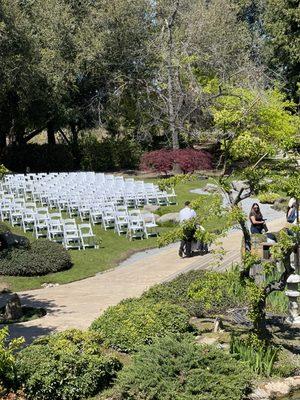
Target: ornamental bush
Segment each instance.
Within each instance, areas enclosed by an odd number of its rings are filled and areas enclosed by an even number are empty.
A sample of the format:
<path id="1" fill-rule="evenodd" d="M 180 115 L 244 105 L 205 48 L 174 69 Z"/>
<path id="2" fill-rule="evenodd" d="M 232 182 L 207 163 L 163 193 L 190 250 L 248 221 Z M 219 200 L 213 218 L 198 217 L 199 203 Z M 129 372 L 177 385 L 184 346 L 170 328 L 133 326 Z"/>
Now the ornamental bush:
<path id="1" fill-rule="evenodd" d="M 16 364 L 15 353 L 20 347 L 23 344 L 24 340 L 23 338 L 18 338 L 8 341 L 9 335 L 9 331 L 8 327 L 3 327 L 5 328 L 0 329 L 0 398 L 8 389 L 14 388 L 16 381 Z"/>
<path id="2" fill-rule="evenodd" d="M 196 271 L 191 271 L 187 273 L 180 275 L 173 280 L 169 282 L 158 284 L 152 287 L 146 292 L 144 293 L 142 297 L 147 299 L 151 299 L 156 302 L 166 301 L 170 303 L 178 305 L 186 309 L 191 317 L 192 316 L 201 317 L 203 314 L 203 306 L 201 301 L 191 298 L 188 294 L 188 290 L 191 284 L 199 280 L 205 279 L 205 272 L 200 270 Z"/>
<path id="3" fill-rule="evenodd" d="M 222 350 L 215 347 L 201 346 L 197 345 L 188 334 L 183 337 L 173 335 L 155 340 L 154 345 L 146 346 L 133 356 L 132 362 L 119 373 L 116 389 L 118 400 L 134 400 L 138 399 L 157 400 L 240 400 L 248 392 L 252 375 L 246 363 L 235 360 L 232 356 Z"/>
<path id="4" fill-rule="evenodd" d="M 278 193 L 270 192 L 265 192 L 258 195 L 258 200 L 263 204 L 274 204 L 276 200 L 280 199 L 281 197 Z"/>
<path id="5" fill-rule="evenodd" d="M 28 249 L 18 248 L 5 249 L 0 252 L 0 275 L 19 276 L 34 276 L 43 275 L 60 271 L 65 270 L 71 267 L 72 263 L 70 255 L 66 249 L 61 245 L 48 240 L 40 239 L 31 243 L 30 247 Z"/>
<path id="6" fill-rule="evenodd" d="M 167 174 L 171 172 L 175 164 L 179 165 L 179 166 L 184 173 L 192 173 L 196 170 L 203 169 L 212 169 L 212 158 L 211 154 L 205 151 L 190 148 L 186 149 L 173 150 L 163 149 L 144 153 L 141 159 L 140 165 L 140 169 L 144 170 L 148 170 L 157 172 Z"/>
<path id="7" fill-rule="evenodd" d="M 78 330 L 69 330 L 61 333 L 39 339 L 34 342 L 19 353 L 16 364 L 20 385 L 23 385 L 25 394 L 28 400 L 75 400 L 95 395 L 110 384 L 121 367 L 121 363 L 112 355 L 106 355 L 101 347 L 102 340 L 98 333 L 92 332 L 82 332 Z"/>
<path id="8" fill-rule="evenodd" d="M 135 142 L 127 138 L 117 138 L 109 137 L 100 141 L 94 136 L 91 134 L 86 136 L 80 141 L 81 164 L 81 168 L 88 171 L 92 170 L 96 172 L 113 171 L 124 169 L 135 169 L 138 165 L 141 154 L 140 146 Z"/>
<path id="9" fill-rule="evenodd" d="M 136 350 L 140 345 L 153 343 L 152 342 L 155 337 L 163 336 L 171 332 L 185 332 L 190 329 L 189 320 L 189 316 L 186 310 L 179 306 L 165 302 L 156 302 L 152 300 L 144 299 L 128 299 L 121 302 L 117 305 L 109 308 L 97 319 L 91 324 L 91 329 L 97 331 L 103 336 L 105 344 L 124 352 L 131 352 Z"/>
<path id="10" fill-rule="evenodd" d="M 228 308 L 236 307 L 247 304 L 247 296 L 245 288 L 241 285 L 239 273 L 238 271 L 233 270 L 224 273 L 212 272 L 206 272 L 203 279 L 199 279 L 190 285 L 188 292 L 188 295 L 193 299 L 199 301 L 205 314 L 215 314 L 224 311 Z"/>

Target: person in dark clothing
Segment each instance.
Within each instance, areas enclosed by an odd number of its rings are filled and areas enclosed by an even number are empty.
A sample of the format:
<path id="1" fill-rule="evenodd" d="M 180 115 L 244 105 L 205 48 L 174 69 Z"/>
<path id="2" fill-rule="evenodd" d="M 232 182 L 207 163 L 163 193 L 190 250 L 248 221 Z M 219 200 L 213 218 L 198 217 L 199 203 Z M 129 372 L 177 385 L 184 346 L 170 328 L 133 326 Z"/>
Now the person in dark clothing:
<path id="1" fill-rule="evenodd" d="M 262 234 L 263 229 L 266 233 L 268 231 L 267 227 L 259 206 L 256 202 L 252 206 L 249 216 L 249 217 L 251 224 L 251 229 L 250 227 L 251 234 Z"/>

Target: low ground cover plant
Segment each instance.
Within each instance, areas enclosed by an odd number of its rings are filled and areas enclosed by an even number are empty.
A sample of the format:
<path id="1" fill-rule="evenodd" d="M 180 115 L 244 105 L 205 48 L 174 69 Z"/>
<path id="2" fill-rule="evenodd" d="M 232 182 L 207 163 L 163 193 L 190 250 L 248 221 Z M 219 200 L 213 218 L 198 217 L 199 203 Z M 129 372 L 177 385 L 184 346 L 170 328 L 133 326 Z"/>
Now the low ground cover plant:
<path id="1" fill-rule="evenodd" d="M 0 275 L 19 276 L 35 276 L 48 274 L 68 269 L 72 266 L 71 256 L 64 248 L 62 245 L 47 240 L 39 239 L 40 240 L 33 241 L 28 249 L 20 248 L 15 248 L 5 249 L 0 252 Z"/>
<path id="2" fill-rule="evenodd" d="M 155 285 L 142 295 L 142 297 L 147 299 L 151 299 L 157 302 L 164 301 L 181 306 L 187 310 L 190 316 L 194 316 L 199 317 L 203 315 L 203 309 L 201 301 L 196 300 L 192 298 L 188 295 L 188 291 L 191 284 L 192 284 L 196 281 L 205 279 L 205 272 L 201 270 L 196 271 L 191 271 L 187 273 L 180 275 L 173 280 L 169 282 L 164 283 Z"/>
<path id="3" fill-rule="evenodd" d="M 61 333 L 39 339 L 19 353 L 16 364 L 19 384 L 23 385 L 25 395 L 28 400 L 75 400 L 95 395 L 101 390 L 109 385 L 115 377 L 116 373 L 121 367 L 120 361 L 114 356 L 106 354 L 101 346 L 102 340 L 100 336 L 95 332 L 84 332 L 76 330 L 69 330 Z"/>
<path id="4" fill-rule="evenodd" d="M 104 339 L 105 344 L 120 351 L 127 352 L 132 352 L 138 349 L 142 344 L 150 344 L 155 337 L 160 337 L 172 332 L 186 332 L 191 329 L 189 323 L 189 314 L 184 308 L 164 301 L 154 301 L 150 299 L 129 299 L 121 302 L 117 305 L 109 308 L 97 319 L 91 324 L 91 329 L 100 333 Z"/>
<path id="5" fill-rule="evenodd" d="M 157 400 L 172 400 L 176 399 L 193 400 L 240 400 L 249 389 L 252 374 L 246 363 L 235 360 L 231 355 L 215 347 L 201 346 L 196 344 L 190 335 L 182 337 L 178 335 L 172 335 L 162 338 L 156 339 L 153 345 L 145 347 L 139 352 L 133 356 L 132 363 L 125 367 L 119 374 L 116 386 L 117 400 L 134 400 L 138 399 Z"/>
<path id="6" fill-rule="evenodd" d="M 199 279 L 190 285 L 188 291 L 188 295 L 193 299 L 200 302 L 202 308 L 206 314 L 212 314 L 219 313 L 226 310 L 228 308 L 236 307 L 247 304 L 247 295 L 245 289 L 241 284 L 240 280 L 239 271 L 236 269 L 224 273 L 210 272 L 206 272 L 203 279 Z"/>

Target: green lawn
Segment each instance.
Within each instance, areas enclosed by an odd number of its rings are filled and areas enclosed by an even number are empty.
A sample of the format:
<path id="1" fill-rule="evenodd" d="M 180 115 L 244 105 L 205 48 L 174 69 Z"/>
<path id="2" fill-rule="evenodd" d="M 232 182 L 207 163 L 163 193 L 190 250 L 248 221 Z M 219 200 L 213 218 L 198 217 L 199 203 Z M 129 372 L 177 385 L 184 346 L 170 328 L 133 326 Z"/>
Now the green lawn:
<path id="1" fill-rule="evenodd" d="M 99 249 L 88 249 L 84 251 L 71 250 L 72 258 L 74 266 L 69 270 L 43 276 L 33 277 L 13 277 L 3 276 L 1 280 L 4 284 L 8 284 L 11 290 L 16 291 L 38 288 L 44 283 L 56 283 L 63 284 L 93 276 L 97 273 L 104 271 L 117 266 L 120 261 L 125 259 L 135 252 L 151 248 L 157 247 L 157 239 L 154 237 L 147 240 L 136 240 L 131 242 L 125 237 L 120 237 L 111 230 L 106 232 L 99 226 L 94 226 L 94 232 L 97 236 L 102 238 L 102 242 Z M 162 207 L 159 211 L 160 214 L 179 211 L 182 208 L 184 201 L 196 199 L 199 195 L 191 193 L 189 190 L 203 187 L 209 180 L 198 180 L 179 184 L 176 188 L 176 192 L 178 201 L 177 205 Z M 18 234 L 24 235 L 23 230 L 16 228 L 12 230 Z M 171 228 L 162 226 L 160 230 L 161 234 Z M 25 235 L 32 240 L 34 237 L 30 232 Z M 221 223 L 216 219 L 216 227 Z"/>

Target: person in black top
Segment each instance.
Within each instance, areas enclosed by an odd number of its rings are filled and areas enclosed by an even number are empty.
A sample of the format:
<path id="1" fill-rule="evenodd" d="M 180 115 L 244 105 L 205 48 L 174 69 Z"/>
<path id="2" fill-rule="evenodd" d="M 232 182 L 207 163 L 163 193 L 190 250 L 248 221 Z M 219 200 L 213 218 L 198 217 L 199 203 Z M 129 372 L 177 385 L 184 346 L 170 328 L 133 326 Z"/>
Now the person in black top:
<path id="1" fill-rule="evenodd" d="M 249 216 L 249 217 L 251 224 L 251 229 L 250 227 L 251 234 L 261 234 L 264 229 L 267 233 L 267 228 L 262 213 L 261 213 L 259 205 L 255 202 L 252 206 Z"/>

